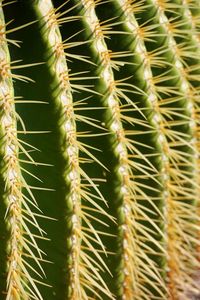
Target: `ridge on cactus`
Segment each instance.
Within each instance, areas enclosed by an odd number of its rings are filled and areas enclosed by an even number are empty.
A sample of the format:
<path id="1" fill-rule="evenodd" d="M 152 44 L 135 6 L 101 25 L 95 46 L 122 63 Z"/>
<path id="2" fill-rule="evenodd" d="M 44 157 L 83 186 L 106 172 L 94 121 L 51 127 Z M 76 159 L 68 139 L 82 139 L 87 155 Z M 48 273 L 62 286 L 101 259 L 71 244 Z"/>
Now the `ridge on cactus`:
<path id="1" fill-rule="evenodd" d="M 200 274 L 200 94 L 200 9 L 198 0 L 0 0 L 0 233 L 0 300 L 191 300 L 200 298 L 199 278 Z"/>

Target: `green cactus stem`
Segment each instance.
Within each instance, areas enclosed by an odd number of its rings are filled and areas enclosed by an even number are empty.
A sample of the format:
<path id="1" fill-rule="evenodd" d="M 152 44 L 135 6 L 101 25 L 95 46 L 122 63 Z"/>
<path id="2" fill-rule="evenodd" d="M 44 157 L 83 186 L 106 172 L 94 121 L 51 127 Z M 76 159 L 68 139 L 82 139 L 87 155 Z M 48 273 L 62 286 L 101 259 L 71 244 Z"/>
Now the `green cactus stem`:
<path id="1" fill-rule="evenodd" d="M 1 0 L 0 5 L 0 215 L 0 299 L 5 300 L 115 300 L 190 300 L 200 295 L 198 283 L 200 264 L 200 206 L 199 202 L 200 182 L 200 100 L 200 10 L 198 0 Z"/>

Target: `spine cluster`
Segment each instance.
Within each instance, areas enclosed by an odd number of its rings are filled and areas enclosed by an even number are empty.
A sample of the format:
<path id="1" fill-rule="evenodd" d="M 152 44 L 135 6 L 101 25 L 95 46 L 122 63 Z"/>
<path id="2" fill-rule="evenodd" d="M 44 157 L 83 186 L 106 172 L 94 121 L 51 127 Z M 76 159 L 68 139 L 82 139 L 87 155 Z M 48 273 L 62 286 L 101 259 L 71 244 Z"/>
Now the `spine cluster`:
<path id="1" fill-rule="evenodd" d="M 75 102 L 73 93 L 76 91 L 88 90 L 87 86 L 82 82 L 86 79 L 79 74 L 70 73 L 67 64 L 66 58 L 69 57 L 77 60 L 77 56 L 66 52 L 68 48 L 77 47 L 80 43 L 63 42 L 59 28 L 60 25 L 77 20 L 78 16 L 68 16 L 67 14 L 71 9 L 59 13 L 60 8 L 54 9 L 51 0 L 39 0 L 36 9 L 41 19 L 44 43 L 46 43 L 50 56 L 49 64 L 51 73 L 56 83 L 57 87 L 54 92 L 55 105 L 60 108 L 59 128 L 61 139 L 62 149 L 62 153 L 66 163 L 64 176 L 66 185 L 69 190 L 67 199 L 68 207 L 71 207 L 70 217 L 71 225 L 70 241 L 71 247 L 69 255 L 70 259 L 68 268 L 69 272 L 69 297 L 71 300 L 82 299 L 90 299 L 88 295 L 88 290 L 92 289 L 96 289 L 112 298 L 111 294 L 108 290 L 106 285 L 97 270 L 99 263 L 105 266 L 98 250 L 92 245 L 92 241 L 96 241 L 101 247 L 104 253 L 105 250 L 98 233 L 90 222 L 90 211 L 96 211 L 101 214 L 106 215 L 105 211 L 96 203 L 97 199 L 105 202 L 93 179 L 88 176 L 80 165 L 80 162 L 87 163 L 88 159 L 80 157 L 80 152 L 84 153 L 91 159 L 101 164 L 89 151 L 90 146 L 80 142 L 77 137 L 86 137 L 87 133 L 82 133 L 77 131 L 76 124 L 79 121 L 89 124 L 93 124 L 90 119 L 74 112 L 80 110 Z M 94 258 L 89 254 L 93 252 L 98 263 L 94 263 Z M 80 60 L 87 61 L 84 56 L 80 56 Z M 73 83 L 73 79 L 82 83 Z M 83 221 L 86 227 L 82 226 Z M 93 134 L 88 134 L 88 136 L 93 136 Z M 84 199 L 85 207 L 82 203 Z"/>
<path id="2" fill-rule="evenodd" d="M 103 83 L 104 91 L 102 102 L 107 109 L 109 117 L 105 120 L 106 126 L 113 137 L 115 141 L 111 146 L 118 161 L 117 169 L 120 180 L 120 193 L 123 200 L 120 209 L 120 215 L 123 215 L 123 221 L 120 226 L 121 232 L 121 258 L 123 262 L 123 269 L 120 270 L 123 274 L 121 293 L 122 299 L 139 299 L 144 293 L 141 287 L 141 281 L 144 286 L 150 281 L 145 277 L 145 272 L 153 272 L 153 277 L 159 285 L 161 281 L 159 274 L 146 253 L 145 250 L 140 248 L 141 242 L 140 237 L 142 236 L 156 243 L 146 231 L 144 234 L 144 228 L 138 221 L 146 217 L 145 212 L 142 212 L 139 199 L 147 199 L 147 196 L 142 192 L 140 184 L 135 181 L 136 176 L 133 169 L 141 170 L 139 163 L 134 162 L 133 158 L 141 155 L 147 163 L 147 167 L 142 171 L 143 175 L 153 177 L 148 170 L 155 172 L 155 170 L 145 156 L 135 146 L 136 142 L 131 140 L 131 135 L 134 135 L 134 131 L 124 129 L 123 123 L 128 123 L 132 125 L 135 122 L 145 126 L 146 124 L 145 120 L 129 117 L 124 114 L 128 106 L 130 110 L 140 111 L 136 104 L 123 92 L 130 86 L 126 79 L 118 80 L 115 79 L 115 70 L 120 70 L 120 66 L 126 63 L 115 59 L 122 59 L 131 53 L 127 51 L 121 52 L 112 52 L 108 47 L 106 43 L 106 38 L 109 32 L 114 34 L 116 30 L 110 28 L 115 27 L 115 23 L 100 22 L 96 14 L 96 6 L 101 3 L 96 4 L 95 1 L 82 1 L 83 10 L 82 15 L 86 24 L 92 36 L 92 45 L 93 51 L 99 62 L 99 75 L 100 79 Z M 130 5 L 127 1 L 119 3 L 127 13 L 127 10 Z M 127 17 L 128 23 L 130 25 L 134 15 L 130 13 Z M 159 231 L 158 227 L 153 222 L 153 226 Z M 127 103 L 125 105 L 121 103 L 121 99 Z M 135 87 L 136 91 L 141 93 L 141 91 Z M 139 257 L 143 257 L 144 263 Z M 151 129 L 149 124 L 146 128 Z M 144 267 L 144 273 L 141 272 Z"/>
<path id="3" fill-rule="evenodd" d="M 6 27 L 2 8 L 3 4 L 1 2 L 0 11 L 0 26 L 1 30 L 0 37 L 0 68 L 1 72 L 0 77 L 0 119 L 1 147 L 0 152 L 3 159 L 3 163 L 1 163 L 1 174 L 4 179 L 4 188 L 2 192 L 4 197 L 7 208 L 5 215 L 5 220 L 9 233 L 9 240 L 7 248 L 8 257 L 7 268 L 6 291 L 6 300 L 27 299 L 34 297 L 38 299 L 42 299 L 39 291 L 36 286 L 35 281 L 29 274 L 30 269 L 34 270 L 27 261 L 27 257 L 32 257 L 43 274 L 42 268 L 38 260 L 37 256 L 42 260 L 42 253 L 38 247 L 34 237 L 28 228 L 30 223 L 38 229 L 41 235 L 42 232 L 33 213 L 30 208 L 30 204 L 38 208 L 30 188 L 23 178 L 20 163 L 19 154 L 20 150 L 30 161 L 31 158 L 24 146 L 24 142 L 18 139 L 17 121 L 21 118 L 16 114 L 15 103 L 14 90 L 12 81 L 13 77 L 20 80 L 22 77 L 12 74 L 11 69 L 11 62 L 8 47 L 8 41 L 6 35 Z M 28 192 L 29 196 L 25 196 L 24 189 Z M 28 283 L 32 288 L 28 288 Z"/>

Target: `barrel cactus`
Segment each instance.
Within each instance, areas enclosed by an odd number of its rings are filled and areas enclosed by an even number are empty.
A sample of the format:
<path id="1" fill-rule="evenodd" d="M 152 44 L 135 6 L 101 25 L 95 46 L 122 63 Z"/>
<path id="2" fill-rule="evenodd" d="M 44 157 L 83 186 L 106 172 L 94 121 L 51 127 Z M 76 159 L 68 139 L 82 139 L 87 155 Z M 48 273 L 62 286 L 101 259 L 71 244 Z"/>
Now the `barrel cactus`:
<path id="1" fill-rule="evenodd" d="M 200 271 L 200 226 L 199 196 L 200 192 L 200 14 L 199 0 L 0 0 L 0 211 L 0 277 L 0 299 L 9 300 L 91 300 L 95 299 L 140 300 L 184 300 L 199 299 Z"/>

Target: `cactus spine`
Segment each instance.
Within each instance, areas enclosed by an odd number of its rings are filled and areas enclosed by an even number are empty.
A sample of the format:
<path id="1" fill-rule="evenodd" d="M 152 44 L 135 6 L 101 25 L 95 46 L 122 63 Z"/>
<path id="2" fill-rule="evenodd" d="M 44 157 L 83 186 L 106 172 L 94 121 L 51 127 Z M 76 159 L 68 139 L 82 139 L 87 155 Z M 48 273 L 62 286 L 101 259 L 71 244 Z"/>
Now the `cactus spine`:
<path id="1" fill-rule="evenodd" d="M 0 240 L 1 261 L 7 259 L 6 266 L 1 262 L 0 268 L 2 280 L 0 298 L 5 300 L 52 299 L 87 300 L 91 299 L 152 300 L 158 299 L 187 300 L 200 293 L 197 280 L 199 275 L 199 193 L 200 189 L 199 156 L 199 56 L 200 52 L 198 3 L 194 0 L 107 0 L 58 0 L 1 1 L 0 12 L 1 31 L 0 48 L 0 107 L 0 130 L 1 134 L 0 157 L 1 208 L 3 216 L 0 226 L 5 231 Z M 35 111 L 39 114 L 43 96 L 48 107 L 44 112 L 47 126 L 50 132 L 25 129 Z M 19 63 L 18 55 L 27 44 L 33 45 L 41 54 L 35 54 L 34 63 Z M 49 83 L 38 89 L 39 99 L 32 100 L 32 93 L 39 85 L 39 80 Z M 38 71 L 35 87 L 31 87 L 31 72 Z M 37 150 L 41 145 L 44 161 L 35 159 Z M 25 22 L 14 28 L 9 18 Z M 59 247 L 52 246 L 54 242 L 45 240 L 55 235 Z M 58 217 L 56 212 L 58 203 L 64 208 Z M 38 133 L 46 136 L 44 143 L 36 137 Z M 19 90 L 31 100 L 26 100 L 18 96 Z M 54 223 L 63 233 L 58 232 L 48 223 Z M 52 180 L 48 176 L 48 163 L 52 171 Z M 30 53 L 24 52 L 24 58 L 30 60 Z M 48 158 L 49 149 L 58 149 L 58 154 L 53 150 Z M 24 45 L 17 40 L 21 33 Z M 30 20 L 21 11 L 26 9 Z M 38 191 L 46 192 L 43 199 Z M 45 170 L 40 173 L 39 166 L 44 166 Z M 52 137 L 57 142 L 52 146 Z M 22 75 L 16 74 L 22 68 Z M 50 186 L 41 181 L 51 182 Z M 50 202 L 44 201 L 46 196 Z M 58 182 L 55 189 L 54 182 Z"/>

